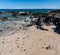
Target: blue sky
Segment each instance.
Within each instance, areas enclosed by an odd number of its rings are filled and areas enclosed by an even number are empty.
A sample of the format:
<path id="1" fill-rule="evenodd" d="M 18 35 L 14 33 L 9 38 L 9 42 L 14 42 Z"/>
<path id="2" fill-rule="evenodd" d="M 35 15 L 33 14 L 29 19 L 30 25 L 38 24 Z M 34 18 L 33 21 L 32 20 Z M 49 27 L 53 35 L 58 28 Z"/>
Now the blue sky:
<path id="1" fill-rule="evenodd" d="M 42 8 L 47 9 L 48 8 L 49 10 L 49 8 L 53 9 L 51 8 L 55 9 L 55 8 L 59 9 L 60 7 L 60 0 L 0 0 L 0 9 L 38 9 L 36 8 L 40 9 L 44 9 Z"/>

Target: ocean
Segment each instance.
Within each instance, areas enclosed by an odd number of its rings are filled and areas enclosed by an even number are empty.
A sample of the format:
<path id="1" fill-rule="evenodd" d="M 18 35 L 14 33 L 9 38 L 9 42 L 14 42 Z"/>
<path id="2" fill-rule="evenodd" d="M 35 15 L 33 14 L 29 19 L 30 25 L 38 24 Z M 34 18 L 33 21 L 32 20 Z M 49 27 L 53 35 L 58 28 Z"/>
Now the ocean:
<path id="1" fill-rule="evenodd" d="M 57 9 L 0 9 L 0 12 L 13 12 L 11 11 L 16 12 L 34 12 L 37 13 L 35 12 L 46 13 Z"/>

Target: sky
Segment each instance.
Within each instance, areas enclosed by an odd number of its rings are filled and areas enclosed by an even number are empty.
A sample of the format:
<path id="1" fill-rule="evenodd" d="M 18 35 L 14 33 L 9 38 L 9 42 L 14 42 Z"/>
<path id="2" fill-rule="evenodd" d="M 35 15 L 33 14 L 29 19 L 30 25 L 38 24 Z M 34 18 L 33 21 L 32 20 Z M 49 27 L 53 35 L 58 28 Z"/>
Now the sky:
<path id="1" fill-rule="evenodd" d="M 60 9 L 60 0 L 0 0 L 0 9 Z"/>

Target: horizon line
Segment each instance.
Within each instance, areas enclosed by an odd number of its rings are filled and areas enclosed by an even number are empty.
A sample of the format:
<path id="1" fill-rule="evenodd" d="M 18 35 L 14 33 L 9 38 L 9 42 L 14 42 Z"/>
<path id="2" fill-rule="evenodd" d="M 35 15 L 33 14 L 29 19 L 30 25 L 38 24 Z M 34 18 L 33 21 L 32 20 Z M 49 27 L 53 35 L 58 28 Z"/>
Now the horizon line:
<path id="1" fill-rule="evenodd" d="M 60 8 L 19 8 L 22 9 L 60 9 Z M 20 9 L 18 8 L 0 8 L 1 9 Z"/>

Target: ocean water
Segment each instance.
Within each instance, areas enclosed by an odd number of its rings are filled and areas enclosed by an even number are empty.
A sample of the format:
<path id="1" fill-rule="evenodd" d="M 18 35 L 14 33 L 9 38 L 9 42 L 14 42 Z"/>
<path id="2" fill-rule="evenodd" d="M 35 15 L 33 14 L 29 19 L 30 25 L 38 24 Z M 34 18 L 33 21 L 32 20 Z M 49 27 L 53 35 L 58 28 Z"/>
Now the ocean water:
<path id="1" fill-rule="evenodd" d="M 0 9 L 0 12 L 13 12 L 11 11 L 18 12 L 35 12 L 46 13 L 50 11 L 57 10 L 55 9 Z"/>
<path id="2" fill-rule="evenodd" d="M 51 11 L 56 10 L 57 9 L 0 9 L 0 12 L 32 12 L 37 13 L 38 12 L 43 13 L 47 13 Z M 7 18 L 11 20 L 12 19 L 13 21 L 15 17 L 12 17 L 12 14 L 0 14 L 0 18 L 7 17 L 9 17 Z M 19 16 L 17 17 L 20 19 L 25 17 Z"/>

